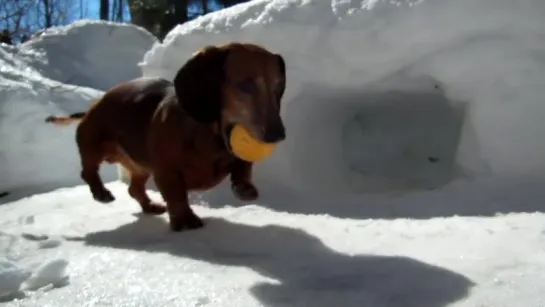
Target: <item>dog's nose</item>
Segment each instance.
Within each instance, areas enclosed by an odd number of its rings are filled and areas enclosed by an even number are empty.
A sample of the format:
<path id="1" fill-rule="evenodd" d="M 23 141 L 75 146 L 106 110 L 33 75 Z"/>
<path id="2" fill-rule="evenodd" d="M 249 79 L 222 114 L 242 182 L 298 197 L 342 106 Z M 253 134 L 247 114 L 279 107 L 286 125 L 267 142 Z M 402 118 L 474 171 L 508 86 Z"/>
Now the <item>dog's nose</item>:
<path id="1" fill-rule="evenodd" d="M 286 134 L 284 125 L 282 123 L 278 123 L 278 124 L 268 126 L 263 137 L 263 141 L 269 143 L 274 143 L 282 141 L 286 138 Z"/>

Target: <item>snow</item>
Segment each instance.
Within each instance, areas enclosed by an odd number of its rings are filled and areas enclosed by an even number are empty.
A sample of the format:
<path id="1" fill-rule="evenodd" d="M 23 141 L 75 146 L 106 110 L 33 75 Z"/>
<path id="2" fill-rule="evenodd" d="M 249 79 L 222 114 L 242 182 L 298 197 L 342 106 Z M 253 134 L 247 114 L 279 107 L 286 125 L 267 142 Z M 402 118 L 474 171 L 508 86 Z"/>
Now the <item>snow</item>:
<path id="1" fill-rule="evenodd" d="M 23 286 L 24 289 L 33 290 L 37 290 L 45 287 L 49 285 L 54 286 L 61 286 L 67 284 L 66 268 L 68 264 L 67 260 L 61 258 L 48 261 L 41 265 L 25 282 Z"/>
<path id="2" fill-rule="evenodd" d="M 38 195 L 2 206 L 2 215 L 16 217 L 1 224 L 3 236 L 9 235 L 29 244 L 34 242 L 21 237 L 61 238 L 61 245 L 53 249 L 28 251 L 26 257 L 54 258 L 61 254 L 69 260 L 70 283 L 53 291 L 35 293 L 22 300 L 9 302 L 7 306 L 49 306 L 65 300 L 65 306 L 286 306 L 428 306 L 542 306 L 544 302 L 542 270 L 545 266 L 544 229 L 545 215 L 541 213 L 510 214 L 496 217 L 460 217 L 434 218 L 423 221 L 411 219 L 357 219 L 274 211 L 258 204 L 213 208 L 207 204 L 195 205 L 196 213 L 205 217 L 206 227 L 198 231 L 176 233 L 168 232 L 167 217 L 140 216 L 138 207 L 126 193 L 126 186 L 118 181 L 107 185 L 119 199 L 117 205 L 105 206 L 92 201 L 86 187 L 67 188 L 53 193 Z M 16 245 L 1 251 L 7 253 L 15 249 Z M 158 193 L 152 192 L 153 199 L 160 197 Z"/>
<path id="3" fill-rule="evenodd" d="M 347 193 L 436 188 L 454 179 L 478 176 L 538 173 L 545 169 L 545 145 L 540 134 L 545 130 L 543 98 L 545 94 L 544 24 L 545 4 L 539 0 L 512 1 L 508 0 L 394 0 L 390 1 L 254 0 L 179 26 L 168 34 L 163 43 L 155 45 L 146 55 L 142 67 L 144 75 L 172 78 L 180 65 L 197 49 L 204 45 L 236 40 L 255 42 L 283 55 L 287 64 L 288 83 L 282 111 L 287 127 L 288 139 L 269 160 L 260 165 L 258 172 L 266 178 L 303 192 Z M 439 157 L 439 163 L 428 163 L 428 157 Z"/>
<path id="4" fill-rule="evenodd" d="M 16 297 L 19 292 L 21 284 L 30 277 L 31 273 L 24 269 L 20 267 L 15 263 L 8 261 L 4 259 L 0 259 L 0 301 L 5 298 L 7 299 Z"/>
<path id="5" fill-rule="evenodd" d="M 153 40 L 139 28 L 111 23 L 85 21 L 51 31 L 49 36 L 20 48 L 0 45 L 0 175 L 0 192 L 9 191 L 0 208 L 0 300 L 7 306 L 318 306 L 375 306 L 538 307 L 545 306 L 545 204 L 545 146 L 542 141 L 545 88 L 545 2 L 538 0 L 446 0 L 392 1 L 256 0 L 204 16 L 174 29 L 161 44 Z M 138 204 L 128 196 L 126 185 L 107 170 L 104 178 L 117 200 L 108 206 L 95 202 L 79 178 L 79 163 L 71 127 L 53 127 L 42 122 L 46 115 L 81 111 L 104 90 L 101 82 L 115 82 L 132 74 L 171 77 L 198 47 L 232 40 L 252 41 L 282 54 L 287 62 L 288 85 L 282 109 L 288 137 L 268 161 L 257 164 L 255 178 L 262 197 L 255 203 L 244 204 L 234 199 L 226 185 L 190 197 L 194 210 L 206 222 L 203 229 L 178 233 L 169 232 L 166 216 L 141 216 Z M 67 42 L 113 27 L 121 33 L 122 47 L 97 34 L 83 52 Z M 44 61 L 43 47 L 59 51 L 61 40 L 70 51 L 65 50 L 67 65 Z M 75 85 L 63 84 L 68 76 L 77 76 Z M 119 75 L 108 68 L 122 65 Z M 149 190 L 155 200 L 161 195 Z"/>
<path id="6" fill-rule="evenodd" d="M 80 164 L 74 142 L 74 126 L 60 128 L 45 123 L 44 118 L 52 114 L 68 114 L 86 109 L 92 101 L 101 95 L 103 90 L 121 81 L 139 76 L 141 72 L 138 63 L 147 49 L 156 41 L 150 34 L 135 26 L 95 21 L 82 20 L 65 27 L 50 29 L 19 47 L 4 45 L 0 46 L 0 138 L 3 142 L 0 146 L 0 192 L 9 191 L 9 196 L 1 199 L 2 201 L 11 200 L 34 193 L 48 191 L 61 187 L 81 184 L 78 168 Z M 103 174 L 111 180 L 116 178 L 115 167 L 104 167 Z M 123 39 L 129 40 L 112 49 L 112 44 L 116 44 Z"/>
<path id="7" fill-rule="evenodd" d="M 21 51 L 30 50 L 39 54 L 39 58 L 34 60 L 32 64 L 43 76 L 60 82 L 89 87 L 100 90 L 106 90 L 117 83 L 131 79 L 141 74 L 141 70 L 136 64 L 141 61 L 144 54 L 152 45 L 158 41 L 155 37 L 144 29 L 133 25 L 93 20 L 79 20 L 67 26 L 49 28 L 22 45 Z"/>

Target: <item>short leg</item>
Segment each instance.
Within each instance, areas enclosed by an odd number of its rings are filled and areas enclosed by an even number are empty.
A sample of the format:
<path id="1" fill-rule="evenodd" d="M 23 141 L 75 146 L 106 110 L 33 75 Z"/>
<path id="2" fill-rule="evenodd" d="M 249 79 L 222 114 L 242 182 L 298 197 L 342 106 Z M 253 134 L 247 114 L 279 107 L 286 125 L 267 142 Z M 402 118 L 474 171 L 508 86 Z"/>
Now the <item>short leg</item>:
<path id="1" fill-rule="evenodd" d="M 89 187 L 94 199 L 99 202 L 104 203 L 109 203 L 115 200 L 115 198 L 112 194 L 104 185 L 100 177 L 99 170 L 100 165 L 102 161 L 101 160 L 98 155 L 94 155 L 86 153 L 82 153 L 82 165 L 81 178 L 86 182 Z"/>
<path id="2" fill-rule="evenodd" d="M 115 199 L 111 192 L 104 186 L 99 173 L 99 169 L 104 159 L 104 150 L 103 141 L 96 130 L 84 122 L 83 122 L 76 128 L 76 141 L 78 148 L 82 165 L 81 178 L 86 182 L 89 187 L 94 199 L 99 202 L 104 203 L 108 203 L 114 201 Z"/>
<path id="3" fill-rule="evenodd" d="M 156 166 L 154 169 L 154 179 L 159 190 L 163 198 L 166 202 L 169 216 L 170 227 L 172 231 L 181 231 L 185 229 L 195 229 L 203 227 L 203 222 L 192 210 L 189 205 L 187 191 L 183 177 L 176 169 L 168 166 Z"/>
<path id="4" fill-rule="evenodd" d="M 231 188 L 235 196 L 239 199 L 243 201 L 251 201 L 256 200 L 259 196 L 258 190 L 251 181 L 253 163 L 252 163 L 237 159 L 233 168 L 230 175 L 231 183 Z"/>
<path id="5" fill-rule="evenodd" d="M 129 195 L 139 203 L 141 207 L 144 214 L 157 215 L 162 214 L 166 212 L 166 207 L 162 204 L 152 201 L 149 197 L 146 192 L 145 185 L 150 176 L 149 174 L 140 174 L 130 173 L 130 182 L 128 190 Z"/>

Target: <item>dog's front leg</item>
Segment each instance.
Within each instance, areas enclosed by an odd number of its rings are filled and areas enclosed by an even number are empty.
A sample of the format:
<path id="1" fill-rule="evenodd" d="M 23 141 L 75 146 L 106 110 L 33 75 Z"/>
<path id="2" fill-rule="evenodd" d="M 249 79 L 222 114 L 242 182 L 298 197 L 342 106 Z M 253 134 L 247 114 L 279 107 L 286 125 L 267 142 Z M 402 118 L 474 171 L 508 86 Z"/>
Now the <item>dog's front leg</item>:
<path id="1" fill-rule="evenodd" d="M 231 172 L 230 176 L 231 184 L 231 188 L 235 196 L 239 199 L 243 201 L 251 201 L 257 199 L 259 195 L 258 190 L 252 182 L 252 171 L 253 163 L 248 162 L 238 159 L 234 163 Z"/>
<path id="2" fill-rule="evenodd" d="M 203 221 L 194 213 L 189 204 L 186 185 L 182 174 L 175 167 L 168 165 L 156 165 L 154 172 L 154 179 L 161 194 L 166 203 L 169 216 L 170 227 L 172 231 L 181 231 L 185 229 L 195 229 L 203 227 Z"/>

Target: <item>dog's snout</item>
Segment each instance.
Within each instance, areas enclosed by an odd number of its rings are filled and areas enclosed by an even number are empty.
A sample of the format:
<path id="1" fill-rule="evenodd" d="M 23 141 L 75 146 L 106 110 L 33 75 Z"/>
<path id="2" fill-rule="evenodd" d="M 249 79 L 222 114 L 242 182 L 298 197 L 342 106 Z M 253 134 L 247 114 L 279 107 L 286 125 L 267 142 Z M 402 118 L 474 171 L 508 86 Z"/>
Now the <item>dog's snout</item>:
<path id="1" fill-rule="evenodd" d="M 280 122 L 275 124 L 274 124 L 267 127 L 264 134 L 263 138 L 263 142 L 264 141 L 268 143 L 274 143 L 282 141 L 286 138 L 286 133 L 284 125 Z"/>

